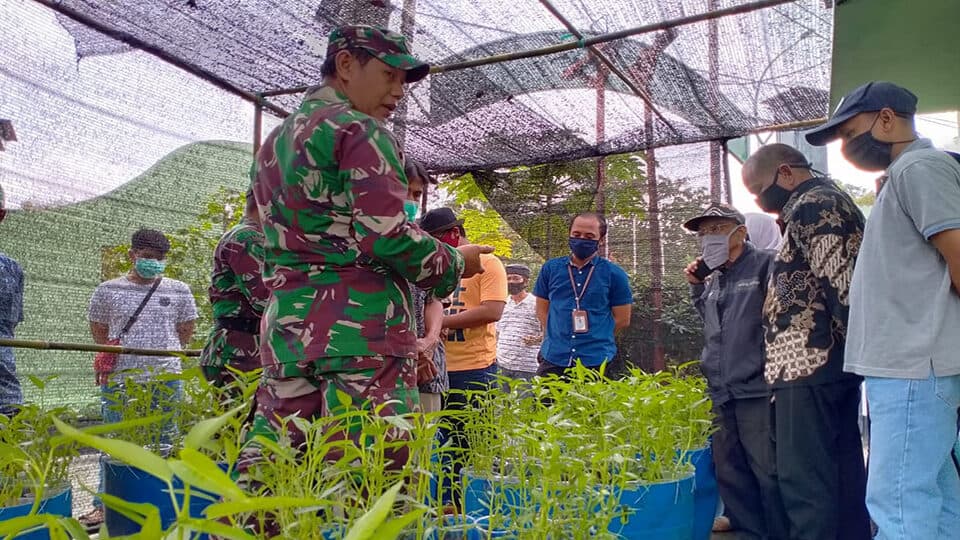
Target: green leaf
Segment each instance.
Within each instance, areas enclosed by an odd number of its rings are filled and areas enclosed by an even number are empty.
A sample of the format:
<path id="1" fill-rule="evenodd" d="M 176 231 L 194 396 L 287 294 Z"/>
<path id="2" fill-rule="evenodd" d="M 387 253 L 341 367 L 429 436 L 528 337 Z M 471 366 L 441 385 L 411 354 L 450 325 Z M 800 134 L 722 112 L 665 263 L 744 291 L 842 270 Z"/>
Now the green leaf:
<path id="1" fill-rule="evenodd" d="M 42 391 L 46 388 L 46 383 L 40 378 L 33 375 L 27 375 L 32 384 L 38 388 L 38 390 Z"/>
<path id="2" fill-rule="evenodd" d="M 373 538 L 380 540 L 394 540 L 399 537 L 404 530 L 411 524 L 422 516 L 425 511 L 424 509 L 419 509 L 408 513 L 401 517 L 396 519 L 390 520 L 378 527 L 374 534 Z"/>
<path id="3" fill-rule="evenodd" d="M 155 515 L 157 520 L 159 520 L 159 511 L 156 506 L 146 503 L 132 503 L 106 493 L 101 493 L 99 496 L 105 506 L 115 511 L 130 520 L 142 526 L 146 524 L 151 514 Z"/>
<path id="4" fill-rule="evenodd" d="M 381 495 L 372 508 L 359 518 L 349 531 L 344 540 L 367 540 L 373 538 L 378 529 L 385 521 L 388 517 L 398 494 L 403 485 L 402 481 L 395 484 L 389 489 Z"/>
<path id="5" fill-rule="evenodd" d="M 245 499 L 246 495 L 214 461 L 204 454 L 190 448 L 184 448 L 180 453 L 181 460 L 170 461 L 170 465 L 175 474 L 185 482 L 189 484 L 231 500 Z"/>
<path id="6" fill-rule="evenodd" d="M 24 531 L 47 525 L 47 519 L 46 515 L 40 514 L 30 514 L 32 515 L 21 516 L 5 520 L 0 522 L 0 537 L 7 538 Z"/>
<path id="7" fill-rule="evenodd" d="M 213 439 L 216 434 L 227 425 L 230 421 L 245 405 L 241 405 L 217 417 L 203 420 L 199 422 L 190 429 L 184 440 L 184 447 L 190 449 L 198 449 L 204 447 L 205 444 Z"/>
<path id="8" fill-rule="evenodd" d="M 342 407 L 346 409 L 350 408 L 352 404 L 352 397 L 348 394 L 339 389 L 336 389 L 336 395 L 339 402 Z"/>
<path id="9" fill-rule="evenodd" d="M 182 524 L 195 531 L 201 532 L 213 537 L 235 540 L 255 540 L 255 537 L 239 528 L 215 521 L 209 520 L 189 519 L 183 521 Z"/>
<path id="10" fill-rule="evenodd" d="M 98 435 L 123 431 L 132 428 L 151 425 L 164 419 L 164 415 L 154 415 L 145 417 L 133 419 L 115 423 L 106 423 L 88 427 L 83 429 L 83 433 L 90 435 Z"/>
<path id="11" fill-rule="evenodd" d="M 122 462 L 140 469 L 168 483 L 172 480 L 173 474 L 165 460 L 143 448 L 127 441 L 103 438 L 85 433 L 64 423 L 54 416 L 52 422 L 62 434 L 80 443 L 97 449 Z"/>
<path id="12" fill-rule="evenodd" d="M 284 508 L 311 508 L 324 506 L 328 502 L 317 499 L 286 497 L 258 497 L 212 504 L 206 508 L 204 513 L 207 518 L 213 519 L 245 513 L 251 513 L 276 510 Z"/>
<path id="13" fill-rule="evenodd" d="M 90 540 L 90 536 L 76 518 L 68 517 L 61 517 L 58 521 L 64 528 L 71 537 L 75 540 Z"/>

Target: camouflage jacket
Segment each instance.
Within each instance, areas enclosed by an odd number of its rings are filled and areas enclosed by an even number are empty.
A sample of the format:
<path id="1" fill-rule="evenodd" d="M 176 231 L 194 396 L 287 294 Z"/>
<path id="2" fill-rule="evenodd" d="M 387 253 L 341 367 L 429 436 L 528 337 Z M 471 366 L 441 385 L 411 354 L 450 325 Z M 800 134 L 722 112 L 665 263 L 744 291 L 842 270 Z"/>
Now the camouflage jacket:
<path id="1" fill-rule="evenodd" d="M 269 293 L 262 280 L 263 250 L 263 235 L 257 226 L 247 221 L 242 221 L 221 237 L 215 252 L 211 284 L 208 293 L 215 319 L 236 319 L 259 320 L 265 308 Z M 201 366 L 221 366 L 228 363 L 241 370 L 248 371 L 260 367 L 259 352 L 259 337 L 254 334 L 219 327 L 215 325 L 201 357 Z"/>
<path id="2" fill-rule="evenodd" d="M 776 386 L 800 384 L 821 384 L 849 380 L 856 383 L 860 377 L 842 371 L 849 306 L 849 290 L 855 262 L 863 236 L 864 218 L 853 200 L 829 179 L 815 178 L 800 184 L 780 214 L 786 226 L 783 244 L 772 265 L 770 282 L 764 307 L 766 343 L 765 379 Z"/>
<path id="3" fill-rule="evenodd" d="M 345 97 L 330 87 L 322 86 L 309 91 L 301 106 L 266 138 L 252 170 L 252 184 L 265 234 L 264 281 L 272 294 L 264 315 L 262 342 L 263 365 L 330 359 L 377 355 L 416 358 L 416 330 L 409 280 L 443 298 L 455 289 L 463 269 L 463 258 L 456 250 L 437 241 L 406 220 L 403 204 L 408 190 L 402 159 L 392 135 L 375 119 L 353 109 Z M 330 360 L 318 369 L 336 369 L 336 361 Z"/>

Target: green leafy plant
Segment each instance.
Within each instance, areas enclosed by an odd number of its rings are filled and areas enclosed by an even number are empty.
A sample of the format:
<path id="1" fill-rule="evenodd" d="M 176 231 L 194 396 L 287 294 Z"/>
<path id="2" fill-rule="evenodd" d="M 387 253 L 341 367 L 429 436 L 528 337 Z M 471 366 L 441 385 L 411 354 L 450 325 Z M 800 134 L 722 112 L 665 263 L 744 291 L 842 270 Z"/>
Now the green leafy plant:
<path id="1" fill-rule="evenodd" d="M 576 365 L 567 379 L 538 378 L 529 383 L 511 383 L 510 393 L 490 392 L 470 396 L 477 405 L 456 414 L 464 424 L 470 448 L 464 463 L 468 476 L 487 481 L 485 504 L 493 526 L 508 529 L 519 538 L 568 537 L 603 537 L 612 518 L 627 518 L 630 510 L 619 503 L 619 493 L 642 485 L 681 480 L 694 472 L 687 456 L 693 450 L 704 446 L 712 428 L 709 402 L 702 381 L 668 372 L 647 374 L 633 368 L 624 379 L 608 379 L 601 373 Z M 469 487 L 465 488 L 463 504 L 467 503 Z"/>

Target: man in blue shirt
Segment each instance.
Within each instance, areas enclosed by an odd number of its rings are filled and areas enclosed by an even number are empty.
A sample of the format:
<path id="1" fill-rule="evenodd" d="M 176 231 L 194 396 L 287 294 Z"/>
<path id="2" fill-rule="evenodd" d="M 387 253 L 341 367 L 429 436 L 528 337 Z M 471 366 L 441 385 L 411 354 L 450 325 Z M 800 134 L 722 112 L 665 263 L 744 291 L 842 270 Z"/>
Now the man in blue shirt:
<path id="1" fill-rule="evenodd" d="M 22 311 L 23 289 L 23 273 L 17 262 L 0 253 L 0 337 L 7 338 L 14 338 L 14 329 L 23 319 Z M 16 374 L 16 367 L 12 347 L 0 347 L 0 414 L 13 414 L 16 410 L 16 406 L 22 403 L 22 393 L 20 384 Z M 0 187 L 0 222 L 5 216 L 5 201 L 2 187 Z"/>
<path id="2" fill-rule="evenodd" d="M 583 213 L 574 217 L 570 227 L 569 240 L 571 255 L 550 260 L 541 269 L 533 293 L 536 298 L 537 317 L 545 331 L 545 338 L 540 351 L 538 375 L 543 376 L 551 374 L 561 376 L 578 361 L 587 367 L 598 369 L 615 358 L 617 349 L 613 333 L 629 326 L 633 299 L 627 274 L 623 269 L 599 255 L 600 242 L 605 239 L 607 228 L 605 217 L 598 213 Z"/>

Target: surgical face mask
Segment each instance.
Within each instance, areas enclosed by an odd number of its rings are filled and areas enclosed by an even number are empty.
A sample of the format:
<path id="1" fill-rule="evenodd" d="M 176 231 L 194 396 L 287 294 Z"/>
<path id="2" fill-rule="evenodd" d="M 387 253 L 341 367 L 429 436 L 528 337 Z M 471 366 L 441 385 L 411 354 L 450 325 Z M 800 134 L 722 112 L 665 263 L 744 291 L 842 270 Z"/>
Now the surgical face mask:
<path id="1" fill-rule="evenodd" d="M 757 205 L 766 212 L 770 212 L 779 214 L 787 203 L 793 191 L 785 189 L 777 183 L 779 175 L 779 168 L 775 174 L 772 185 L 760 193 L 757 197 Z"/>
<path id="2" fill-rule="evenodd" d="M 134 264 L 134 270 L 139 276 L 145 279 L 153 279 L 164 272 L 166 265 L 167 264 L 163 261 L 155 259 L 137 258 Z"/>
<path id="3" fill-rule="evenodd" d="M 581 238 L 569 238 L 569 246 L 573 254 L 580 260 L 585 260 L 589 258 L 597 252 L 599 248 L 599 241 L 597 240 Z"/>
<path id="4" fill-rule="evenodd" d="M 510 295 L 517 295 L 525 289 L 525 284 L 521 282 L 522 283 L 508 283 L 508 291 Z"/>
<path id="5" fill-rule="evenodd" d="M 404 210 L 408 221 L 413 223 L 416 219 L 419 211 L 419 206 L 416 201 L 406 200 L 404 203 Z"/>
<path id="6" fill-rule="evenodd" d="M 736 227 L 729 234 L 710 234 L 700 237 L 702 257 L 704 262 L 712 271 L 726 264 L 730 257 L 730 238 L 740 227 Z"/>

